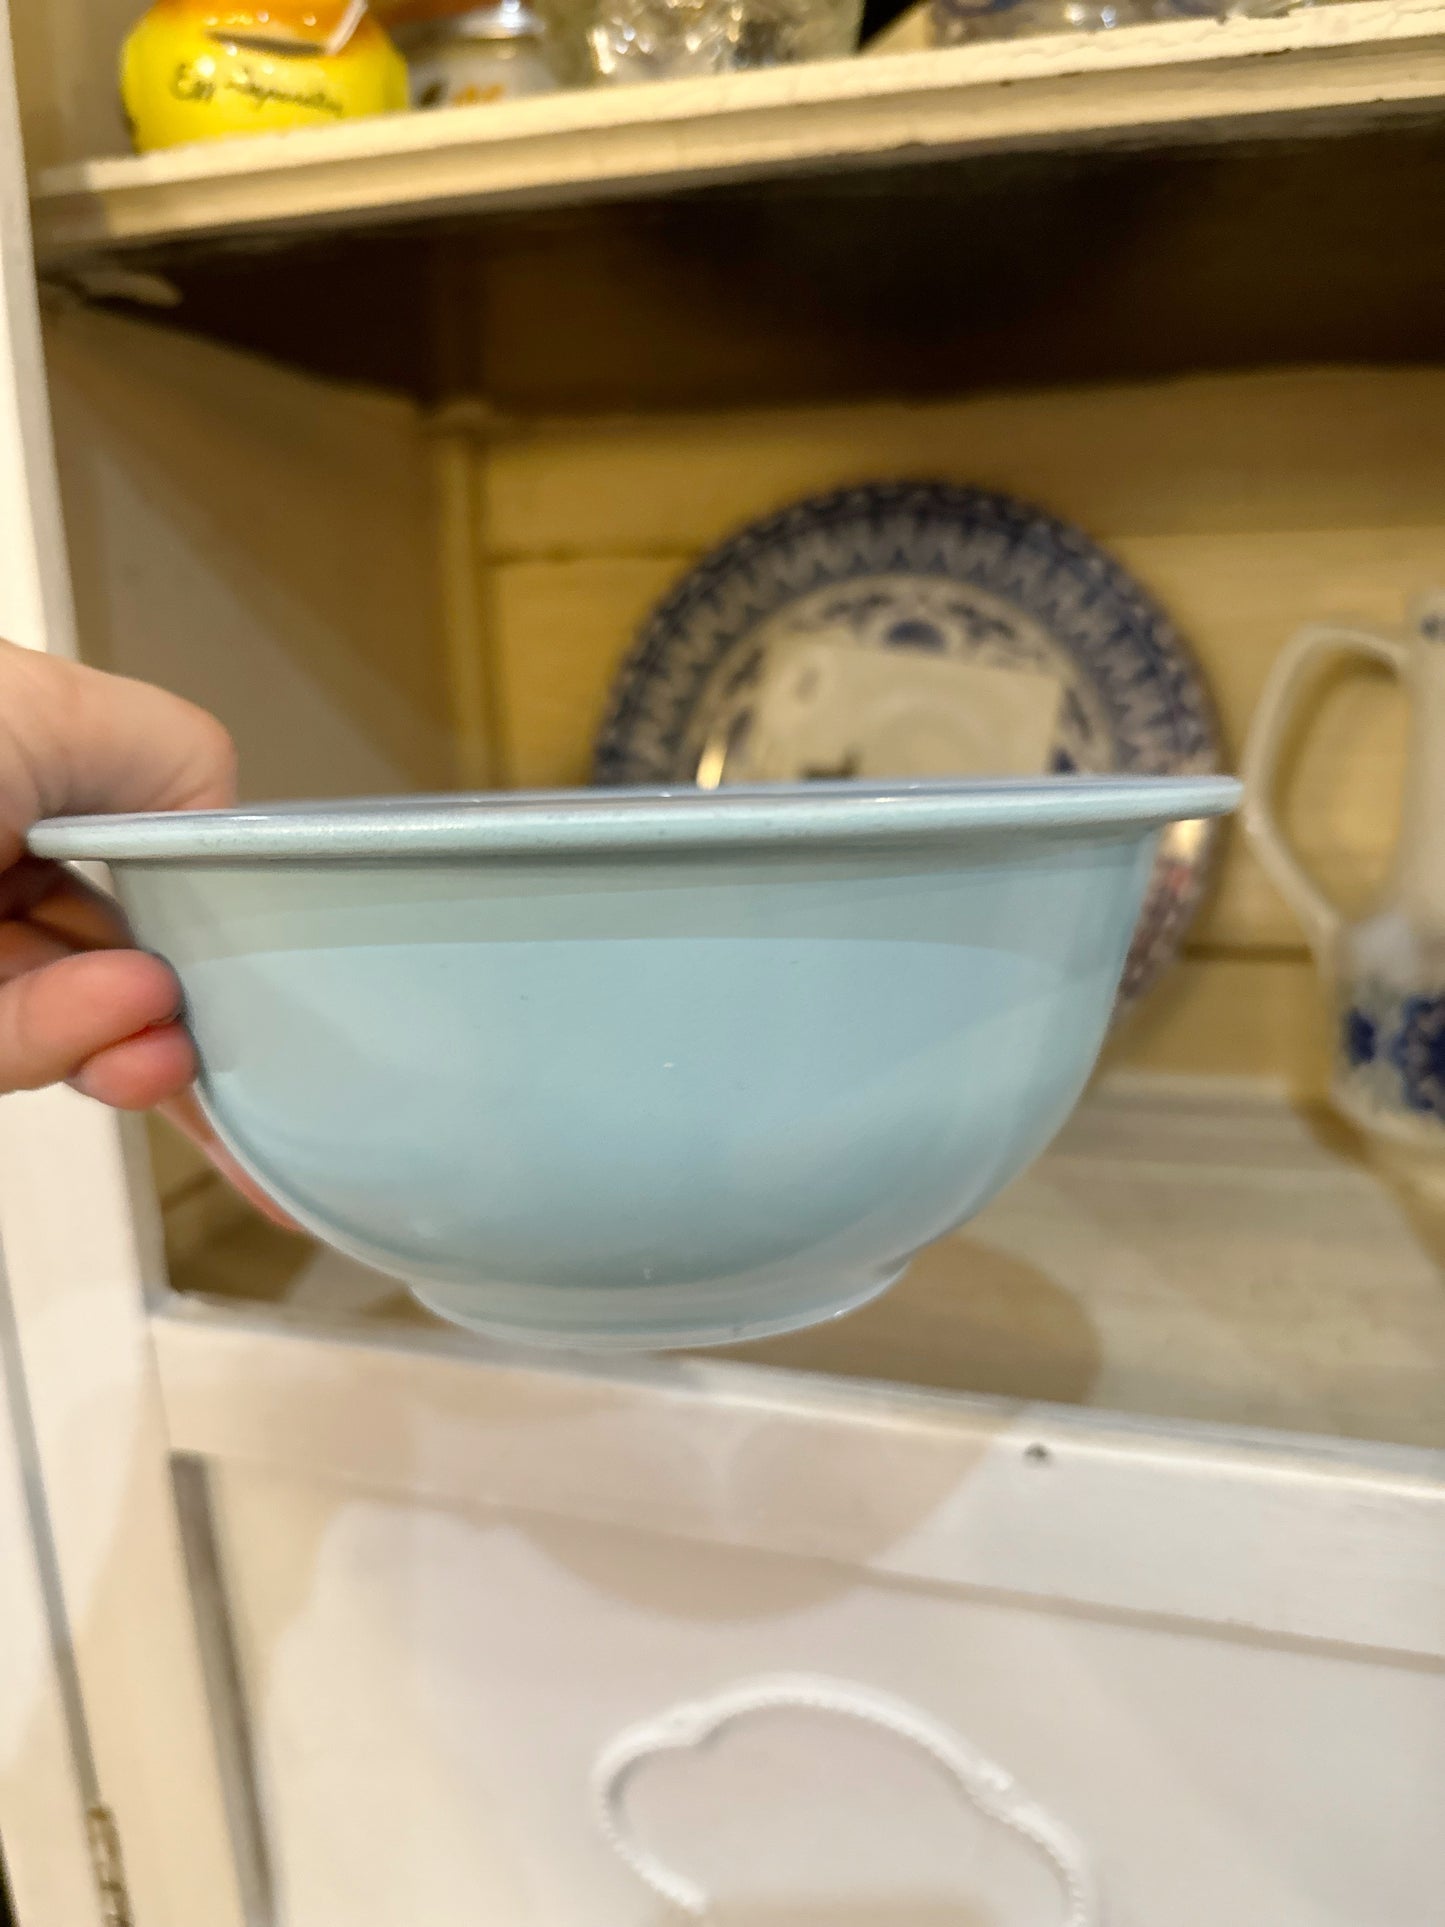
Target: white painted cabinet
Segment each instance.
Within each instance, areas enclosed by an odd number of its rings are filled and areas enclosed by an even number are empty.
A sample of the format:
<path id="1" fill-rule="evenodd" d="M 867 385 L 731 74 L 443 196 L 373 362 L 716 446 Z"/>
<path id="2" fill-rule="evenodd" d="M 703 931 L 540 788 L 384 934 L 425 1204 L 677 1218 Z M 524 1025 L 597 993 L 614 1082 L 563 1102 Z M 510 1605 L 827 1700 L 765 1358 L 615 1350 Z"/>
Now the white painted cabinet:
<path id="1" fill-rule="evenodd" d="M 733 1357 L 600 1364 L 504 1357 L 429 1323 L 374 1278 L 261 1238 L 183 1165 L 168 1190 L 171 1271 L 139 1138 L 68 1091 L 0 1103 L 0 1822 L 22 1927 L 645 1927 L 694 1912 L 741 1927 L 1437 1927 L 1445 1886 L 1445 1299 L 1433 1227 L 1330 1146 L 1275 1094 L 1137 1078 L 1104 1087 L 1040 1168 L 861 1320 Z M 410 263 L 385 221 L 656 187 L 878 160 L 913 126 L 941 161 L 979 150 L 1290 120 L 1294 130 L 1434 112 L 1445 89 L 1445 13 L 1375 0 L 1274 22 L 1140 30 L 1141 38 L 767 76 L 727 90 L 563 100 L 515 120 L 457 119 L 428 146 L 413 122 L 281 145 L 105 160 L 108 99 L 88 44 L 125 10 L 75 4 L 20 21 L 29 137 L 48 277 L 60 284 L 43 357 L 12 79 L 0 64 L 0 629 L 165 678 L 223 709 L 263 787 L 318 791 L 545 773 L 599 671 L 586 611 L 628 611 L 692 538 L 651 545 L 649 514 L 704 515 L 678 477 L 705 474 L 726 495 L 728 445 L 783 469 L 837 423 L 797 418 L 769 445 L 765 418 L 520 420 L 539 332 L 531 277 L 640 265 L 638 235 L 584 225 L 496 231 L 510 280 L 442 252 L 421 342 L 369 336 L 357 289 Z M 1332 555 L 1382 598 L 1445 524 L 1433 376 L 1395 370 L 1188 387 L 1158 404 L 1197 438 L 1180 450 L 1179 531 L 1153 537 L 1186 596 L 1228 554 L 1279 607 Z M 1181 981 L 1184 1016 L 1140 1031 L 1135 1068 L 1158 1071 L 1168 1022 L 1308 1085 L 1307 975 L 1246 875 Z M 1198 451 L 1247 395 L 1268 438 L 1288 577 Z M 1052 446 L 1045 399 L 1009 416 L 1007 398 L 966 418 L 999 449 Z M 721 393 L 753 376 L 699 325 L 677 355 Z M 75 306 L 106 288 L 150 296 L 184 294 L 167 327 Z M 503 409 L 480 401 L 475 342 L 448 343 L 447 316 L 482 311 Z M 360 394 L 329 377 L 380 369 L 421 357 L 433 380 Z M 232 228 L 273 244 L 301 227 L 306 244 L 264 260 L 207 253 Z M 1376 443 L 1344 452 L 1308 428 L 1360 405 Z M 552 612 L 556 670 L 523 682 L 535 611 Z M 875 443 L 943 433 L 924 413 L 868 417 Z M 339 335 L 320 345 L 275 311 L 290 296 Z M 642 279 L 609 312 L 658 328 Z M 1338 319 L 1345 343 L 1377 339 L 1364 301 Z M 1160 434 L 1124 399 L 1142 464 Z M 628 554 L 610 551 L 622 497 L 636 528 Z M 341 218 L 379 229 L 336 254 Z M 1242 695 L 1255 669 L 1220 646 Z M 714 466 L 683 468 L 690 432 Z"/>

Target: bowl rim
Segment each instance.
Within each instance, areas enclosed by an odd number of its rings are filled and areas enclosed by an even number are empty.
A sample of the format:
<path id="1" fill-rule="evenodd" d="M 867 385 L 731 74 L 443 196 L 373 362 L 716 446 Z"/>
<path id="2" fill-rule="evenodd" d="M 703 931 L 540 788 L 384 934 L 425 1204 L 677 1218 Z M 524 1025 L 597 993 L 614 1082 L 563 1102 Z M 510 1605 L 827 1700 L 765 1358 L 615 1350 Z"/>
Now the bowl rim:
<path id="1" fill-rule="evenodd" d="M 62 861 L 141 862 L 210 862 L 592 855 L 640 856 L 707 848 L 746 849 L 914 843 L 1015 833 L 1140 833 L 1172 822 L 1227 815 L 1238 803 L 1241 785 L 1228 775 L 1086 776 L 867 784 L 820 782 L 707 790 L 688 787 L 482 793 L 277 803 L 213 811 L 78 816 L 46 819 L 29 831 L 28 846 L 36 857 Z"/>

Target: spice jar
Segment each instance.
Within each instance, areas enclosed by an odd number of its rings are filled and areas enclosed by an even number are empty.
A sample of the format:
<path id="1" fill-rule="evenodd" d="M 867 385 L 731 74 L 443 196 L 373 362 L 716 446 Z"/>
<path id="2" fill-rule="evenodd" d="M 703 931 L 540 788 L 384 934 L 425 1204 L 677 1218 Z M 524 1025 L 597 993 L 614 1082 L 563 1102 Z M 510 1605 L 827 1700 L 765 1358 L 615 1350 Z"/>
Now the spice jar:
<path id="1" fill-rule="evenodd" d="M 398 30 L 410 69 L 412 102 L 418 109 L 482 103 L 555 91 L 561 85 L 548 57 L 544 24 L 523 0 L 496 0 L 496 4 Z"/>

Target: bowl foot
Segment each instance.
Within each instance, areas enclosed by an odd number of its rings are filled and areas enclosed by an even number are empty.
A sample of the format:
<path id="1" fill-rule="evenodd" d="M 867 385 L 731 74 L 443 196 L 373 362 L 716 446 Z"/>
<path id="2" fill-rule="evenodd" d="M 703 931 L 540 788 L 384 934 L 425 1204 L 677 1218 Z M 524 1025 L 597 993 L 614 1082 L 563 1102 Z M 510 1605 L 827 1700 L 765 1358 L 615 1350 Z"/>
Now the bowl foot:
<path id="1" fill-rule="evenodd" d="M 411 1293 L 423 1307 L 444 1320 L 479 1335 L 512 1345 L 574 1351 L 645 1352 L 722 1346 L 785 1334 L 845 1316 L 882 1294 L 903 1274 L 909 1260 L 883 1271 L 851 1279 L 831 1275 L 807 1290 L 773 1281 L 684 1286 L 588 1287 L 461 1285 L 410 1282 Z"/>

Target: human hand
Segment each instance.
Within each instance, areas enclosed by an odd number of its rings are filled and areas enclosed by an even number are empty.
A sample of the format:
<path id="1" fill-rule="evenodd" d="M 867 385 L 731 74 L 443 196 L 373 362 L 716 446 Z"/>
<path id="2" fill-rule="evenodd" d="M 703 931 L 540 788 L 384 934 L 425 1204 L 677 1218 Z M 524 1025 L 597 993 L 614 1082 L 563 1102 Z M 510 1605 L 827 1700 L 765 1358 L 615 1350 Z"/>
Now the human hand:
<path id="1" fill-rule="evenodd" d="M 235 756 L 227 731 L 208 713 L 164 691 L 0 642 L 0 1094 L 66 1082 L 90 1097 L 125 1111 L 162 1107 L 240 1189 L 273 1218 L 288 1222 L 237 1166 L 209 1129 L 190 1089 L 196 1069 L 192 1044 L 180 1022 L 181 986 L 163 961 L 136 949 L 115 905 L 61 867 L 29 856 L 24 839 L 33 822 L 52 815 L 227 807 L 235 798 Z"/>

